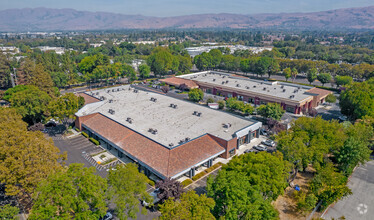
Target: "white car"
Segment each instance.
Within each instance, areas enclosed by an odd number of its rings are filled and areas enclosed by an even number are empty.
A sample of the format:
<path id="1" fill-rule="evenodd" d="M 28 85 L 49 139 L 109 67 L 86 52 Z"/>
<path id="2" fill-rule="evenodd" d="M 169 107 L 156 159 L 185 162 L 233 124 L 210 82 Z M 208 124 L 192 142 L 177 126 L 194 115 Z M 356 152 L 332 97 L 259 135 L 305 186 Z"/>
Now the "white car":
<path id="1" fill-rule="evenodd" d="M 267 146 L 274 147 L 275 146 L 275 142 L 269 139 L 262 141 L 261 143 Z"/>
<path id="2" fill-rule="evenodd" d="M 266 151 L 267 150 L 267 146 L 266 146 L 262 144 L 261 144 L 257 146 L 252 147 L 255 149 L 259 151 Z"/>

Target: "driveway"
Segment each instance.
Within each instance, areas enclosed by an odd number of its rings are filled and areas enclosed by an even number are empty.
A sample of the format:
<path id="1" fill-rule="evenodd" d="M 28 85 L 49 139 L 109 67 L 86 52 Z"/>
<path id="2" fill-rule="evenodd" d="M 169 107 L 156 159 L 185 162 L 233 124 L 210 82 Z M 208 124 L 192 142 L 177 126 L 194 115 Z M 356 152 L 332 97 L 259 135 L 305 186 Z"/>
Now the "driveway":
<path id="1" fill-rule="evenodd" d="M 346 217 L 343 219 L 356 219 L 369 220 L 373 219 L 374 213 L 374 161 L 372 160 L 367 163 L 357 168 L 352 175 L 349 181 L 348 185 L 351 190 L 353 194 L 339 201 L 334 205 L 331 206 L 322 217 L 325 219 L 337 219 L 343 216 Z"/>

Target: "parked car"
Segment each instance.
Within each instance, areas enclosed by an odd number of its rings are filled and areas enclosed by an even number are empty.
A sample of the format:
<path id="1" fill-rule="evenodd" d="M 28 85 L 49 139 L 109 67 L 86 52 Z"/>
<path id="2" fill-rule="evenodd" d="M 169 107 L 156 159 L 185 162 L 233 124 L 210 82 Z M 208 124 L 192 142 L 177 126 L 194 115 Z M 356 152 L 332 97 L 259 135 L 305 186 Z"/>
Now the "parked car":
<path id="1" fill-rule="evenodd" d="M 252 147 L 255 149 L 259 151 L 266 151 L 267 150 L 267 146 L 261 144 L 257 146 Z"/>
<path id="2" fill-rule="evenodd" d="M 269 139 L 262 141 L 261 143 L 267 146 L 274 147 L 275 146 L 275 142 Z"/>
<path id="3" fill-rule="evenodd" d="M 266 136 L 268 136 L 268 132 L 264 129 L 260 129 L 260 134 Z"/>
<path id="4" fill-rule="evenodd" d="M 143 200 L 142 203 L 142 204 L 144 207 L 148 207 L 155 204 L 160 201 L 160 200 L 157 195 L 158 195 L 159 191 L 160 190 L 156 189 L 155 190 L 150 193 L 150 194 L 153 199 L 153 203 L 151 204 Z"/>
<path id="5" fill-rule="evenodd" d="M 339 116 L 338 119 L 341 123 L 342 122 L 347 121 L 347 117 L 345 116 Z"/>
<path id="6" fill-rule="evenodd" d="M 245 153 L 248 153 L 255 152 L 255 149 L 251 148 L 253 149 L 247 149 L 243 152 Z"/>
<path id="7" fill-rule="evenodd" d="M 113 215 L 109 212 L 107 212 L 105 216 L 99 219 L 100 220 L 109 220 L 113 219 Z"/>

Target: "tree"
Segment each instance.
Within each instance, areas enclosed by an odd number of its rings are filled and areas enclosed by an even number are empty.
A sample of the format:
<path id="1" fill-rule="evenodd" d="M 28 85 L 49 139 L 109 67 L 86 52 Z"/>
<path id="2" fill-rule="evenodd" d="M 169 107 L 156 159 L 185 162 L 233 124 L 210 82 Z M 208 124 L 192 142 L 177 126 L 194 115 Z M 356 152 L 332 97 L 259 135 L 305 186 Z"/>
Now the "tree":
<path id="1" fill-rule="evenodd" d="M 247 176 L 235 171 L 220 170 L 217 176 L 213 178 L 209 175 L 207 182 L 207 195 L 212 198 L 213 198 L 216 204 L 213 210 L 214 216 L 218 219 L 223 217 L 226 219 L 278 219 L 278 213 L 270 203 L 270 201 L 263 198 L 256 186 L 252 186 Z"/>
<path id="2" fill-rule="evenodd" d="M 53 144 L 52 140 L 47 140 L 42 132 L 37 132 L 27 131 L 27 124 L 22 121 L 21 117 L 14 109 L 8 108 L 0 108 L 0 183 L 6 184 L 6 194 L 12 196 L 17 196 L 24 201 L 30 202 L 36 186 L 44 179 L 48 177 L 51 173 L 55 172 L 61 168 L 59 161 L 63 160 L 67 156 L 59 154 L 59 150 Z"/>
<path id="3" fill-rule="evenodd" d="M 165 75 L 172 67 L 174 58 L 172 54 L 168 51 L 168 49 L 162 47 L 158 47 L 153 50 L 151 55 L 147 58 L 147 63 L 150 67 L 152 71 L 160 76 Z"/>
<path id="4" fill-rule="evenodd" d="M 5 220 L 14 220 L 18 219 L 17 215 L 19 214 L 19 208 L 14 206 L 9 205 L 11 204 L 5 204 L 7 205 L 0 206 L 0 219 Z"/>
<path id="5" fill-rule="evenodd" d="M 108 193 L 111 200 L 116 206 L 116 210 L 117 216 L 121 219 L 126 219 L 129 217 L 135 219 L 136 215 L 139 211 L 139 200 L 143 200 L 151 204 L 152 198 L 147 192 L 147 178 L 144 174 L 139 172 L 137 167 L 134 163 L 129 163 L 125 165 L 118 165 L 115 170 L 110 170 L 108 178 L 108 185 L 109 183 Z M 146 209 L 144 208 L 141 212 L 146 213 Z"/>
<path id="6" fill-rule="evenodd" d="M 136 71 L 134 70 L 132 66 L 125 64 L 123 67 L 124 74 L 127 76 L 130 82 L 137 80 L 137 78 Z"/>
<path id="7" fill-rule="evenodd" d="M 182 72 L 184 74 L 185 74 L 189 73 L 193 65 L 191 59 L 189 55 L 188 54 L 184 56 L 179 55 L 178 57 L 179 61 L 179 66 L 178 70 Z"/>
<path id="8" fill-rule="evenodd" d="M 200 196 L 196 194 L 193 190 L 187 192 L 182 194 L 180 200 L 175 200 L 172 198 L 167 199 L 164 204 L 160 205 L 160 211 L 161 213 L 160 220 L 179 219 L 211 219 L 211 220 L 215 219 L 210 211 L 212 210 L 215 205 L 214 199 L 209 198 L 204 194 Z"/>
<path id="9" fill-rule="evenodd" d="M 291 76 L 291 70 L 288 66 L 288 68 L 283 69 L 283 73 L 286 80 L 287 82 L 288 80 Z"/>
<path id="10" fill-rule="evenodd" d="M 291 73 L 292 80 L 293 82 L 296 78 L 298 74 L 298 70 L 296 68 L 292 68 Z"/>
<path id="11" fill-rule="evenodd" d="M 68 79 L 69 81 L 68 75 L 62 72 L 51 72 L 51 75 L 54 85 L 55 86 L 60 88 L 66 86 L 68 83 Z"/>
<path id="12" fill-rule="evenodd" d="M 317 78 L 317 70 L 316 68 L 312 68 L 309 72 L 308 70 L 307 76 L 307 80 L 308 80 L 310 84 L 314 82 Z"/>
<path id="13" fill-rule="evenodd" d="M 276 138 L 278 143 L 277 148 L 279 151 L 283 153 L 285 160 L 295 164 L 299 169 L 305 169 L 310 163 L 318 170 L 324 163 L 329 154 L 340 149 L 347 138 L 343 126 L 336 121 L 325 121 L 320 117 L 314 118 L 302 117 L 293 122 L 290 129 L 287 131 L 283 131 L 278 134 Z"/>
<path id="14" fill-rule="evenodd" d="M 197 68 L 201 71 L 210 69 L 212 66 L 212 58 L 210 54 L 205 52 L 202 53 L 202 54 L 195 56 L 194 61 L 195 64 Z"/>
<path id="15" fill-rule="evenodd" d="M 326 102 L 333 103 L 335 103 L 337 99 L 335 95 L 331 94 L 330 94 L 325 98 Z"/>
<path id="16" fill-rule="evenodd" d="M 143 65 L 140 65 L 138 69 L 139 69 L 140 76 L 142 79 L 147 78 L 150 76 L 150 71 L 151 71 L 149 66 L 145 64 L 141 64 Z"/>
<path id="17" fill-rule="evenodd" d="M 342 86 L 349 85 L 353 83 L 353 81 L 352 77 L 348 76 L 341 76 L 337 75 L 335 78 L 335 80 L 337 87 Z"/>
<path id="18" fill-rule="evenodd" d="M 348 86 L 346 90 L 342 92 L 339 98 L 339 104 L 341 108 L 341 112 L 348 117 L 353 120 L 357 119 L 361 119 L 365 116 L 374 117 L 374 78 L 369 80 L 361 83 L 353 83 L 352 85 Z"/>
<path id="19" fill-rule="evenodd" d="M 191 89 L 189 93 L 188 92 L 188 96 L 191 101 L 198 102 L 202 100 L 203 100 L 204 94 L 204 93 L 201 89 L 195 88 L 197 89 Z"/>
<path id="20" fill-rule="evenodd" d="M 55 218 L 68 219 L 97 219 L 105 215 L 107 208 L 106 206 L 105 195 L 107 188 L 106 180 L 95 174 L 95 167 L 85 168 L 83 164 L 71 164 L 68 169 L 65 169 L 51 175 L 45 180 L 40 183 L 36 191 L 39 192 L 34 195 L 35 201 L 28 219 L 51 219 Z"/>
<path id="21" fill-rule="evenodd" d="M 220 64 L 222 59 L 222 52 L 218 49 L 213 49 L 209 51 L 209 53 L 211 56 L 211 63 L 213 68 L 217 68 Z"/>
<path id="22" fill-rule="evenodd" d="M 332 78 L 330 74 L 326 73 L 321 73 L 317 75 L 317 79 L 322 83 L 322 86 L 324 86 L 324 84 L 330 82 L 330 81 Z"/>
<path id="23" fill-rule="evenodd" d="M 256 66 L 256 71 L 257 75 L 263 75 L 269 72 L 269 70 L 271 67 L 273 60 L 273 58 L 267 57 L 262 57 L 257 61 Z"/>
<path id="24" fill-rule="evenodd" d="M 346 132 L 348 137 L 344 144 L 339 151 L 334 151 L 335 160 L 338 165 L 338 169 L 347 176 L 348 176 L 352 173 L 354 168 L 359 164 L 363 164 L 370 159 L 371 150 L 370 150 L 369 146 L 374 133 L 374 129 L 372 125 L 365 124 L 365 122 L 357 122 L 353 125 L 348 125 L 350 126 L 346 128 Z"/>
<path id="25" fill-rule="evenodd" d="M 157 196 L 160 200 L 161 203 L 170 198 L 174 198 L 174 200 L 179 199 L 182 194 L 184 192 L 182 184 L 174 179 L 168 178 L 166 178 L 166 179 L 158 181 L 155 186 L 155 187 L 159 189 L 159 194 L 158 192 Z"/>
<path id="26" fill-rule="evenodd" d="M 50 102 L 48 106 L 48 110 L 50 114 L 51 117 L 56 117 L 60 120 L 61 120 L 67 129 L 68 125 L 69 119 L 73 119 L 75 118 L 75 114 L 78 110 L 81 104 L 78 97 L 72 93 L 68 93 Z"/>
<path id="27" fill-rule="evenodd" d="M 322 207 L 326 207 L 330 204 L 337 201 L 343 197 L 353 193 L 351 191 L 346 185 L 347 181 L 347 177 L 340 173 L 334 168 L 333 164 L 329 163 L 323 168 L 322 168 L 312 180 L 310 184 L 310 189 L 313 194 L 320 200 L 322 200 Z"/>
<path id="28" fill-rule="evenodd" d="M 269 103 L 266 105 L 262 105 L 257 108 L 257 113 L 262 116 L 266 118 L 271 118 L 275 120 L 280 120 L 283 115 L 285 112 L 285 110 L 277 103 Z"/>
<path id="29" fill-rule="evenodd" d="M 44 114 L 51 99 L 51 97 L 45 92 L 34 86 L 16 86 L 15 88 L 11 89 L 8 93 L 6 93 L 7 98 L 10 102 L 12 107 L 14 107 L 17 111 L 23 117 L 25 121 L 31 124 L 34 124 L 43 120 L 44 118 Z M 16 87 L 20 87 L 21 88 L 16 88 Z"/>

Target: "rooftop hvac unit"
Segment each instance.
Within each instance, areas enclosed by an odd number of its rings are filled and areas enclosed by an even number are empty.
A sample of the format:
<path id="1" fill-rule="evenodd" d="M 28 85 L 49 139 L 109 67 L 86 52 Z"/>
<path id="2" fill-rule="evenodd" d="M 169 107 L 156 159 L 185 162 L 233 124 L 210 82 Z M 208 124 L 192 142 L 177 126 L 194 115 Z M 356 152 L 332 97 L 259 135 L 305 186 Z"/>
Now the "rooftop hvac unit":
<path id="1" fill-rule="evenodd" d="M 197 115 L 197 113 L 199 112 L 195 111 L 194 110 L 193 115 Z"/>
<path id="2" fill-rule="evenodd" d="M 249 87 L 247 86 L 244 88 L 249 89 Z"/>
<path id="3" fill-rule="evenodd" d="M 179 144 L 183 144 L 184 142 L 184 140 L 180 140 L 179 143 Z"/>
<path id="4" fill-rule="evenodd" d="M 236 87 L 240 87 L 240 84 L 236 84 Z"/>
<path id="5" fill-rule="evenodd" d="M 133 121 L 129 116 L 126 121 L 131 124 L 132 124 Z"/>
<path id="6" fill-rule="evenodd" d="M 117 91 L 120 91 L 120 88 L 117 88 Z"/>
<path id="7" fill-rule="evenodd" d="M 256 88 L 258 86 L 254 85 L 253 84 L 253 88 Z"/>
<path id="8" fill-rule="evenodd" d="M 224 80 L 222 83 L 223 84 L 225 84 Z"/>
<path id="9" fill-rule="evenodd" d="M 96 95 L 99 95 L 99 92 L 96 92 Z"/>
<path id="10" fill-rule="evenodd" d="M 198 117 L 201 117 L 201 114 L 203 113 L 199 112 L 196 114 Z"/>
<path id="11" fill-rule="evenodd" d="M 173 147 L 174 145 L 175 144 L 171 143 L 170 142 L 169 147 Z"/>
<path id="12" fill-rule="evenodd" d="M 173 105 L 173 108 L 176 109 L 177 107 L 177 105 Z"/>
<path id="13" fill-rule="evenodd" d="M 286 89 L 283 89 L 283 92 L 286 92 Z"/>
<path id="14" fill-rule="evenodd" d="M 217 79 L 213 79 L 213 82 L 217 81 L 215 80 Z"/>
<path id="15" fill-rule="evenodd" d="M 113 100 L 111 99 L 110 98 L 109 103 L 113 103 Z"/>
<path id="16" fill-rule="evenodd" d="M 226 84 L 227 83 L 230 81 L 226 80 Z"/>
<path id="17" fill-rule="evenodd" d="M 174 105 L 175 104 L 170 104 L 171 105 L 168 107 L 173 107 Z"/>
<path id="18" fill-rule="evenodd" d="M 265 92 L 266 88 L 266 87 L 264 87 L 263 89 Z"/>
<path id="19" fill-rule="evenodd" d="M 282 85 L 281 88 L 284 88 L 284 85 Z"/>
<path id="20" fill-rule="evenodd" d="M 152 134 L 157 135 L 155 134 L 159 134 L 158 133 L 157 129 L 153 129 Z"/>
<path id="21" fill-rule="evenodd" d="M 276 90 L 276 87 L 274 87 L 274 90 Z"/>
<path id="22" fill-rule="evenodd" d="M 191 139 L 188 137 L 187 137 L 185 138 L 185 142 L 187 142 Z"/>
<path id="23" fill-rule="evenodd" d="M 115 89 L 112 89 L 112 92 L 115 92 Z"/>

